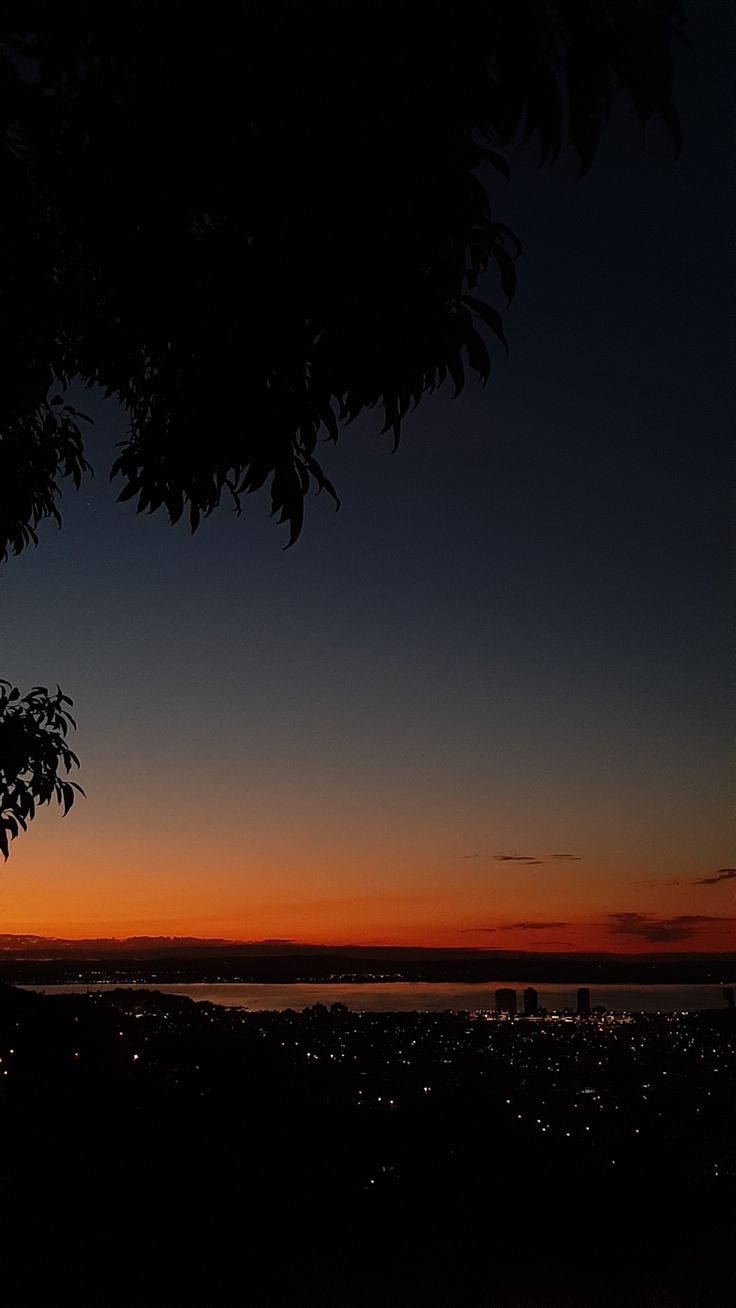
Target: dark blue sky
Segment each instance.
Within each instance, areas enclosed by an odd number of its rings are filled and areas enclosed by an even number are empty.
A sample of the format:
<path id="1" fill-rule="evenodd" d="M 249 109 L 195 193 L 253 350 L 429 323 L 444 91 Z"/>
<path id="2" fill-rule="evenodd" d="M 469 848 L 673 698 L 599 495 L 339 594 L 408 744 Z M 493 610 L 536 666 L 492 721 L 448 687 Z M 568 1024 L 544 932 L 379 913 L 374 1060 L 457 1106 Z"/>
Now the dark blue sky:
<path id="1" fill-rule="evenodd" d="M 99 475 L 77 496 L 64 496 L 64 532 L 43 529 L 41 545 L 5 568 L 0 635 L 4 674 L 23 683 L 58 681 L 76 698 L 87 800 L 65 823 L 49 816 L 14 852 L 0 895 L 5 929 L 160 929 L 228 934 L 469 943 L 463 929 L 512 917 L 569 918 L 564 944 L 581 942 L 608 913 L 728 915 L 734 897 L 726 885 L 705 899 L 690 880 L 729 862 L 731 808 L 733 461 L 733 113 L 722 49 L 732 22 L 724 5 L 714 5 L 715 27 L 694 31 L 698 55 L 679 58 L 679 94 L 686 144 L 677 164 L 664 133 L 654 128 L 644 150 L 623 110 L 589 176 L 575 184 L 571 162 L 537 172 L 527 152 L 512 157 L 513 182 L 493 178 L 495 212 L 524 240 L 517 297 L 506 318 L 511 358 L 498 351 L 490 385 L 427 399 L 407 423 L 397 455 L 368 419 L 347 429 L 322 460 L 344 500 L 338 515 L 326 497 L 309 500 L 304 535 L 288 552 L 261 496 L 247 501 L 240 521 L 225 508 L 195 535 L 113 505 L 104 460 L 125 426 L 115 407 L 84 397 L 97 422 L 88 446 Z M 570 848 L 581 861 L 510 876 L 496 853 L 543 855 Z M 228 377 L 239 422 L 244 397 Z"/>

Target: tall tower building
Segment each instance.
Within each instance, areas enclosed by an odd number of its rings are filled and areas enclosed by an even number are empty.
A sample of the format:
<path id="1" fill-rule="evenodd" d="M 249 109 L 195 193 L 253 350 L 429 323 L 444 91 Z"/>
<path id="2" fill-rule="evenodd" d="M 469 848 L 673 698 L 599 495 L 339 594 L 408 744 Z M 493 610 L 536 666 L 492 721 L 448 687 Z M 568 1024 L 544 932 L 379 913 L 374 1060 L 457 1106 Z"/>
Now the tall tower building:
<path id="1" fill-rule="evenodd" d="M 584 987 L 577 989 L 577 1015 L 580 1017 L 587 1017 L 591 1015 L 591 1005 L 590 992 L 589 988 Z"/>
<path id="2" fill-rule="evenodd" d="M 538 1002 L 538 992 L 534 987 L 529 987 L 524 990 L 523 997 L 523 1010 L 526 1017 L 537 1016 L 539 1007 Z"/>
<path id="3" fill-rule="evenodd" d="M 506 1012 L 511 1016 L 515 1016 L 517 1011 L 517 995 L 515 990 L 510 988 L 501 988 L 496 990 L 495 995 L 495 1006 L 497 1012 Z"/>

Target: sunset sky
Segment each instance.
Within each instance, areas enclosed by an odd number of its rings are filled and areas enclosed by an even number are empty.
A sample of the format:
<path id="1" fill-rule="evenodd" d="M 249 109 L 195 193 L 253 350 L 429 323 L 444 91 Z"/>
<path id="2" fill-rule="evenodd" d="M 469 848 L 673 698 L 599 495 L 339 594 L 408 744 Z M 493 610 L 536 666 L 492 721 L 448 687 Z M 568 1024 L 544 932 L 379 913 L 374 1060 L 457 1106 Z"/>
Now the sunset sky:
<path id="1" fill-rule="evenodd" d="M 85 800 L 65 819 L 45 811 L 0 870 L 0 931 L 81 936 L 167 933 L 235 938 L 548 950 L 733 949 L 736 945 L 736 877 L 732 825 L 732 624 L 728 611 L 732 538 L 732 119 L 715 42 L 700 36 L 698 58 L 680 61 L 685 150 L 678 163 L 656 129 L 643 152 L 624 114 L 589 178 L 575 185 L 570 165 L 537 173 L 524 156 L 512 157 L 514 183 L 495 182 L 494 208 L 524 239 L 518 297 L 507 316 L 511 359 L 499 354 L 488 388 L 427 399 L 407 424 L 398 454 L 368 420 L 347 429 L 323 461 L 344 502 L 338 514 L 326 497 L 309 499 L 304 536 L 289 552 L 263 497 L 253 497 L 238 521 L 226 507 L 195 535 L 115 505 L 104 462 L 125 428 L 120 412 L 93 395 L 81 403 L 97 420 L 88 447 L 98 477 L 64 500 L 64 529 L 44 528 L 40 546 L 3 568 L 0 625 L 1 674 L 25 686 L 57 683 L 75 700 Z M 248 419 L 237 377 L 225 377 L 237 423 Z"/>

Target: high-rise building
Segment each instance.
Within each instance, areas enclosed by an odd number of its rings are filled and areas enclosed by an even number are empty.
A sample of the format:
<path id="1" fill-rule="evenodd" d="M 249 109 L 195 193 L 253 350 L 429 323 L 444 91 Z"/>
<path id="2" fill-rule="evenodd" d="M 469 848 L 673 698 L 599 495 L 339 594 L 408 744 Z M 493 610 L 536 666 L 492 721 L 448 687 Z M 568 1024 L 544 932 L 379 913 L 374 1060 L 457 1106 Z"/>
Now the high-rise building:
<path id="1" fill-rule="evenodd" d="M 591 1015 L 591 1005 L 590 992 L 589 988 L 584 987 L 577 989 L 577 1015 L 580 1017 L 587 1017 Z"/>
<path id="2" fill-rule="evenodd" d="M 538 997 L 538 993 L 536 989 L 532 987 L 527 987 L 523 993 L 523 1010 L 526 1017 L 536 1016 L 539 1010 Z"/>
<path id="3" fill-rule="evenodd" d="M 516 1015 L 517 1009 L 517 995 L 515 990 L 510 988 L 501 988 L 496 990 L 495 995 L 495 1003 L 496 1011 L 501 1012 L 505 1012 L 511 1015 Z"/>

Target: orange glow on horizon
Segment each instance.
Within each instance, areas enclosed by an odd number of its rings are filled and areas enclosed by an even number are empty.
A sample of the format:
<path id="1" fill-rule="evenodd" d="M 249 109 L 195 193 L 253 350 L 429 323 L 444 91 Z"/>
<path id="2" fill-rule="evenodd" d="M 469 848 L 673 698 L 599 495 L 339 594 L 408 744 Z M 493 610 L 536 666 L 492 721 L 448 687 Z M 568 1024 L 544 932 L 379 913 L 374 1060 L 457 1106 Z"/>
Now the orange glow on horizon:
<path id="1" fill-rule="evenodd" d="M 73 939 L 142 936 L 185 936 L 245 942 L 276 940 L 298 944 L 452 948 L 557 953 L 733 952 L 736 948 L 736 881 L 693 890 L 703 868 L 683 868 L 683 875 L 673 879 L 670 860 L 654 878 L 651 869 L 581 856 L 536 864 L 479 855 L 458 855 L 459 836 L 441 839 L 430 827 L 422 837 L 362 840 L 357 855 L 346 834 L 326 847 L 324 836 L 285 829 L 255 833 L 247 842 L 238 831 L 185 833 L 173 826 L 142 837 L 116 814 L 114 823 L 90 804 L 66 818 L 44 811 L 28 836 L 15 842 L 10 860 L 0 871 L 0 934 L 29 934 Z"/>

